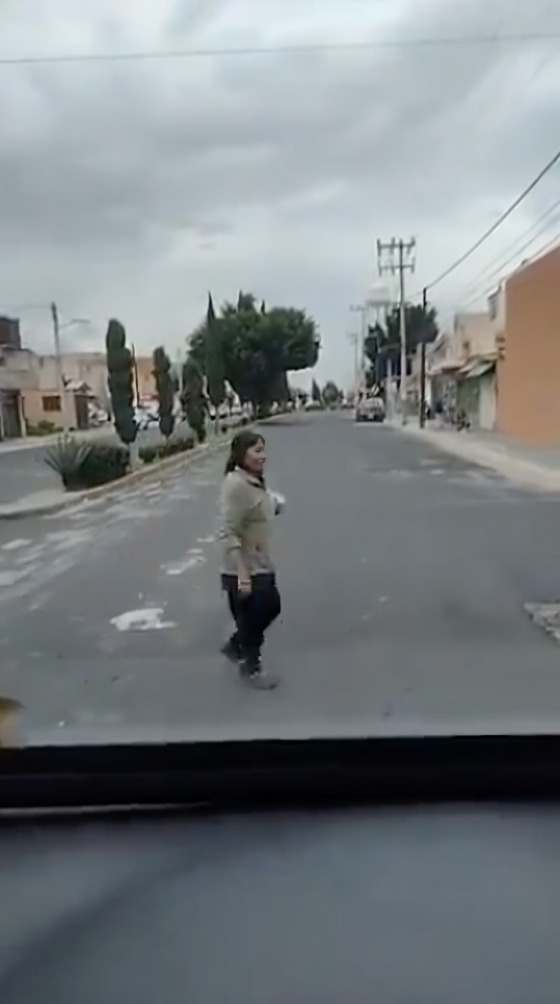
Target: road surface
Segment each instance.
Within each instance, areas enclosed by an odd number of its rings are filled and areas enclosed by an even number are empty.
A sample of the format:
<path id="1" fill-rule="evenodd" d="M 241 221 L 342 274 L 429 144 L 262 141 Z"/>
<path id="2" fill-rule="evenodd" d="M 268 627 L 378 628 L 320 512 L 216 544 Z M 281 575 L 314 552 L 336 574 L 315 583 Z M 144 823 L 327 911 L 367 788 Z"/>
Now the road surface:
<path id="1" fill-rule="evenodd" d="M 40 441 L 30 445 L 23 440 L 20 449 L 14 449 L 13 441 L 7 441 L 7 449 L 3 450 L 0 442 L 0 505 L 13 502 L 36 493 L 60 488 L 60 478 L 45 463 L 45 456 L 50 446 L 43 445 Z M 85 434 L 86 442 L 96 438 L 118 443 L 119 441 L 112 427 L 108 426 Z M 139 433 L 139 445 L 143 446 L 162 441 L 158 427 L 154 427 Z M 181 423 L 176 432 L 190 432 L 189 427 Z"/>
<path id="2" fill-rule="evenodd" d="M 162 482 L 116 491 L 107 499 L 43 518 L 0 524 L 0 691 L 22 699 L 30 735 L 89 738 L 128 731 L 257 735 L 323 730 L 401 728 L 419 722 L 428 728 L 455 723 L 474 729 L 488 721 L 542 721 L 560 713 L 560 645 L 531 620 L 523 605 L 557 601 L 560 596 L 559 498 L 522 491 L 498 477 L 384 427 L 359 426 L 338 413 L 298 415 L 266 428 L 270 486 L 287 495 L 287 509 L 276 521 L 276 548 L 284 605 L 281 622 L 272 628 L 264 657 L 283 682 L 275 693 L 250 692 L 217 653 L 229 623 L 217 580 L 216 503 L 224 456 L 207 457 Z"/>

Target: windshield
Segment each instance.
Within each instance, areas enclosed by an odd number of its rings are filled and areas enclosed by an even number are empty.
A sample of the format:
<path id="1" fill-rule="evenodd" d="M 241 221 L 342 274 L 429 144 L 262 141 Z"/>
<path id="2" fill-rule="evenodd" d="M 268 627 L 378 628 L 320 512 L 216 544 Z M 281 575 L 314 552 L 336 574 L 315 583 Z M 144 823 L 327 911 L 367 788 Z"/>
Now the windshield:
<path id="1" fill-rule="evenodd" d="M 7 0 L 0 11 L 0 248 L 0 740 L 4 743 L 359 734 L 556 728 L 560 704 L 560 355 L 560 208 L 556 119 L 560 85 L 556 59 L 560 19 L 551 3 L 324 0 L 321 5 L 233 0 L 132 5 L 110 0 L 78 5 L 65 0 Z"/>

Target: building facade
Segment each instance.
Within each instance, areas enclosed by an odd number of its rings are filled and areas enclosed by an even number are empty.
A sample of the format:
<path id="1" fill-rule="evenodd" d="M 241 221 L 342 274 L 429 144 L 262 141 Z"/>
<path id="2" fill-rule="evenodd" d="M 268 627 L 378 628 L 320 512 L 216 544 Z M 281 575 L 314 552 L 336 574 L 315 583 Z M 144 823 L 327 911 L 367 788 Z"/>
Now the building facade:
<path id="1" fill-rule="evenodd" d="M 496 326 L 489 313 L 479 312 L 455 314 L 452 330 L 448 333 L 442 333 L 429 348 L 427 366 L 430 389 L 429 402 L 432 408 L 440 408 L 448 421 L 453 422 L 459 411 L 465 412 L 472 428 L 491 430 L 496 426 L 497 399 L 496 361 L 497 357 Z"/>
<path id="2" fill-rule="evenodd" d="M 560 247 L 521 267 L 505 281 L 503 312 L 503 334 L 499 348 L 497 425 L 500 431 L 527 443 L 538 445 L 560 445 Z"/>

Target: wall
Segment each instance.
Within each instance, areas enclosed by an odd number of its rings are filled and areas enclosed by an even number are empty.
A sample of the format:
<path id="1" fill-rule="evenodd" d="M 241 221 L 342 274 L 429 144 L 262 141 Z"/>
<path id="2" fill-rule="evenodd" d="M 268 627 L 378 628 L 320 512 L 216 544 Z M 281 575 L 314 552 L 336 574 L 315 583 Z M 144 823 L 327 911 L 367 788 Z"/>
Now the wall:
<path id="1" fill-rule="evenodd" d="M 490 372 L 480 378 L 479 423 L 480 428 L 486 430 L 494 430 L 496 422 L 496 378 L 494 372 Z"/>
<path id="2" fill-rule="evenodd" d="M 152 357 L 137 357 L 136 364 L 138 379 L 138 390 L 139 396 L 152 396 L 156 394 L 156 388 L 155 379 L 153 375 L 153 368 L 154 366 Z"/>
<path id="3" fill-rule="evenodd" d="M 34 380 L 34 354 L 28 350 L 17 350 L 0 346 L 0 389 L 21 391 L 27 387 L 33 386 Z"/>
<path id="4" fill-rule="evenodd" d="M 472 313 L 460 313 L 455 316 L 453 339 L 455 343 L 455 354 L 460 358 L 465 360 L 478 356 L 492 355 L 496 348 L 495 338 L 496 334 L 495 327 L 488 313 L 484 312 Z"/>
<path id="5" fill-rule="evenodd" d="M 0 316 L 0 345 L 7 346 L 13 349 L 20 350 L 21 346 L 20 323 L 18 319 L 11 318 L 4 316 Z"/>
<path id="6" fill-rule="evenodd" d="M 507 280 L 505 289 L 506 309 L 504 344 L 504 357 L 498 361 L 498 427 L 500 431 L 526 442 L 541 445 L 560 445 L 560 247 L 518 270 Z"/>

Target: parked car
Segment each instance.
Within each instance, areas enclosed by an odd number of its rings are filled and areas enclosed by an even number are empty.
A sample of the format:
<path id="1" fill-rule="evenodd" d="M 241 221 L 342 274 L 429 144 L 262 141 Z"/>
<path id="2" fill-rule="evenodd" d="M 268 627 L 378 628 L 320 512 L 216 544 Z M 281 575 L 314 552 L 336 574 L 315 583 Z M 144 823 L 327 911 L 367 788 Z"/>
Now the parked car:
<path id="1" fill-rule="evenodd" d="M 379 423 L 384 421 L 385 417 L 385 406 L 382 398 L 378 397 L 369 397 L 359 401 L 356 408 L 355 418 L 356 422 L 374 422 Z"/>

